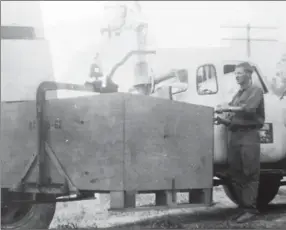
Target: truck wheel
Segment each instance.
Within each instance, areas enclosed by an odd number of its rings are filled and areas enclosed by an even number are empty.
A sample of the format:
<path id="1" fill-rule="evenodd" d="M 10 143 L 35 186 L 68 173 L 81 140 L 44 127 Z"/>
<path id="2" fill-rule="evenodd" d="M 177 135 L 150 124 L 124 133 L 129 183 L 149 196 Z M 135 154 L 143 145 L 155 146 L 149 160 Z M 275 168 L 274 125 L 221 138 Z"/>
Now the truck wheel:
<path id="1" fill-rule="evenodd" d="M 278 192 L 280 185 L 281 177 L 279 176 L 271 176 L 265 175 L 260 178 L 260 182 L 259 187 L 257 202 L 257 206 L 259 209 L 263 209 L 267 207 L 270 202 L 274 199 Z M 231 201 L 238 205 L 238 201 L 234 193 L 234 189 L 232 186 L 228 185 L 224 185 L 223 187 L 226 195 Z"/>
<path id="2" fill-rule="evenodd" d="M 11 204 L 1 206 L 1 229 L 48 229 L 51 222 L 53 218 L 55 211 L 56 203 L 50 204 Z"/>

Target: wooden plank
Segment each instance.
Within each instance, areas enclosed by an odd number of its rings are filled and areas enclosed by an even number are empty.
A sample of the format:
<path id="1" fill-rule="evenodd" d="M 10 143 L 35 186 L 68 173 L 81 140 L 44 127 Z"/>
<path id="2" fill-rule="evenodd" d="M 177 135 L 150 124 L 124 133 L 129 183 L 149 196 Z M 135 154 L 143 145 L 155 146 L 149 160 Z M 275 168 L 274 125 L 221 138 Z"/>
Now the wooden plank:
<path id="1" fill-rule="evenodd" d="M 141 191 L 144 190 L 164 190 L 177 189 L 208 188 L 212 188 L 213 166 L 213 108 L 205 107 L 153 97 L 147 97 L 140 95 L 125 95 L 126 118 L 125 119 L 125 160 L 124 189 Z M 172 180 L 174 180 L 175 186 L 173 189 Z"/>
<path id="2" fill-rule="evenodd" d="M 179 191 L 177 190 L 166 190 L 143 192 L 145 194 L 151 194 L 155 193 L 155 204 L 143 205 L 142 206 L 136 205 L 135 195 L 135 191 L 125 192 L 127 191 L 122 191 L 110 192 L 110 202 L 111 202 L 109 210 L 114 211 L 137 211 L 161 209 L 172 209 L 183 208 L 202 207 L 206 207 L 211 206 L 214 204 L 212 200 L 212 191 L 211 187 L 206 189 L 191 189 L 188 191 L 184 191 L 189 193 L 189 202 L 178 202 L 177 197 L 178 199 Z M 142 192 L 137 193 L 142 195 Z"/>
<path id="3" fill-rule="evenodd" d="M 122 191 L 113 191 L 111 192 L 110 193 L 110 207 L 114 209 L 118 209 L 121 208 L 121 209 L 125 207 L 124 202 L 125 204 L 124 197 L 124 192 Z"/>
<path id="4" fill-rule="evenodd" d="M 183 203 L 178 203 L 177 200 L 178 191 L 169 191 L 165 190 L 161 191 L 155 191 L 155 204 L 138 206 L 134 206 L 134 196 L 126 197 L 127 193 L 123 191 L 110 192 L 110 200 L 111 202 L 109 210 L 112 211 L 122 211 L 126 212 L 133 211 L 138 211 L 157 210 L 185 208 L 202 207 L 208 207 L 214 205 L 211 198 L 212 193 L 212 189 L 193 189 L 188 191 L 192 196 L 193 202 Z M 132 205 L 127 206 L 127 199 L 132 200 Z M 129 194 L 134 195 L 134 191 Z M 193 199 L 196 198 L 196 200 Z"/>
<path id="5" fill-rule="evenodd" d="M 177 196 L 176 192 L 172 191 L 157 191 L 155 194 L 155 205 L 158 206 L 164 206 L 166 205 L 170 207 L 175 206 L 176 206 L 177 202 Z"/>
<path id="6" fill-rule="evenodd" d="M 148 211 L 150 210 L 154 211 L 155 210 L 168 210 L 173 209 L 171 210 L 180 209 L 194 208 L 203 207 L 209 207 L 213 205 L 211 204 L 179 204 L 175 206 L 146 206 L 142 207 L 128 208 L 110 208 L 109 211 L 113 211 L 128 212 Z"/>
<path id="7" fill-rule="evenodd" d="M 208 188 L 209 189 L 194 189 L 189 191 L 189 203 L 194 204 L 203 204 L 201 203 L 210 204 L 212 201 L 212 189 Z"/>
<path id="8" fill-rule="evenodd" d="M 110 208 L 113 209 L 120 209 L 131 208 L 135 208 L 136 206 L 136 192 L 134 191 L 111 191 L 110 194 Z"/>

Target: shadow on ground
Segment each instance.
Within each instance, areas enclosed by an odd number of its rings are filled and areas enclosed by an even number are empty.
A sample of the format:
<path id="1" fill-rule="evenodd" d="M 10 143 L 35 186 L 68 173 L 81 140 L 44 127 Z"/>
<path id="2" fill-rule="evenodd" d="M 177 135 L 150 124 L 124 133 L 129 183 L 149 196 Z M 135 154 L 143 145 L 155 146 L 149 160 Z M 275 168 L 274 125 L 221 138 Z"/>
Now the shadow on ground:
<path id="1" fill-rule="evenodd" d="M 186 213 L 178 215 L 176 214 L 169 215 L 158 218 L 154 218 L 138 222 L 135 224 L 131 224 L 119 226 L 117 227 L 130 227 L 139 226 L 145 228 L 156 228 L 199 229 L 235 229 L 239 228 L 260 229 L 268 229 L 272 228 L 285 229 L 286 225 L 286 204 L 276 203 L 278 204 L 272 204 L 252 221 L 248 223 L 241 224 L 231 223 L 229 220 L 231 216 L 237 214 L 238 210 L 234 207 L 230 208 L 222 208 L 218 207 L 217 209 L 200 211 L 193 213 Z"/>
<path id="2" fill-rule="evenodd" d="M 120 228 L 129 229 L 139 228 L 174 229 L 253 229 L 286 229 L 286 189 L 280 189 L 278 194 L 272 204 L 252 221 L 245 224 L 235 224 L 228 221 L 231 217 L 239 212 L 239 211 L 231 201 L 225 196 L 221 187 L 214 189 L 215 195 L 215 200 L 214 198 L 215 205 L 211 207 L 194 208 L 178 210 L 179 212 L 174 212 L 167 214 L 166 213 L 158 217 L 158 213 L 156 213 L 156 217 L 154 211 L 148 211 L 143 214 L 137 213 L 135 216 L 134 213 L 121 213 L 117 216 L 117 213 L 110 213 L 103 219 L 92 219 L 99 213 L 94 213 L 88 217 L 86 211 L 81 215 L 86 218 L 82 222 L 86 220 L 91 223 L 85 223 L 83 228 L 78 228 L 77 224 L 73 225 L 69 224 L 75 219 L 75 216 L 69 217 L 67 221 L 62 222 L 63 224 L 57 224 L 55 229 L 95 229 L 99 227 L 102 229 L 116 229 Z M 110 222 L 110 227 L 104 226 L 102 226 L 102 221 Z M 141 220 L 137 220 L 139 216 L 142 217 Z M 113 215 L 119 219 L 113 219 Z M 121 216 L 124 220 L 122 222 Z M 88 228 L 84 226 L 89 226 Z"/>

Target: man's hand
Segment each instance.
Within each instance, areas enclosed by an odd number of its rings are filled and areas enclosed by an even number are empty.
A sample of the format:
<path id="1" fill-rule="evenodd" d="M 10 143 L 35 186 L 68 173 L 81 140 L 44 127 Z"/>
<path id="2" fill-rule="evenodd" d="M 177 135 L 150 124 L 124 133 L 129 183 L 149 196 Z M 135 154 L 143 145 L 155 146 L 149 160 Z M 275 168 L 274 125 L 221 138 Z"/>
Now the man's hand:
<path id="1" fill-rule="evenodd" d="M 217 117 L 213 119 L 215 120 L 214 121 L 216 125 L 218 125 L 222 124 L 226 126 L 229 126 L 230 125 L 230 121 L 228 119 L 220 118 L 222 117 Z"/>
<path id="2" fill-rule="evenodd" d="M 217 105 L 215 109 L 215 112 L 219 114 L 221 114 L 221 113 L 229 111 L 229 106 L 224 104 L 225 105 Z"/>

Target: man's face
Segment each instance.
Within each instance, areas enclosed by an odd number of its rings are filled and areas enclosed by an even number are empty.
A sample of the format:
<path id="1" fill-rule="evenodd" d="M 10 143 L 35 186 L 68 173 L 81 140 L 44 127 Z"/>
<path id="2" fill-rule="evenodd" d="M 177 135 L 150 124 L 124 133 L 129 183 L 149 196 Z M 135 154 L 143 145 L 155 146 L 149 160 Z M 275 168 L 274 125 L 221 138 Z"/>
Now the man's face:
<path id="1" fill-rule="evenodd" d="M 241 85 L 247 82 L 249 78 L 249 77 L 246 72 L 245 72 L 243 67 L 237 67 L 235 70 L 235 74 L 237 83 L 240 85 Z"/>

